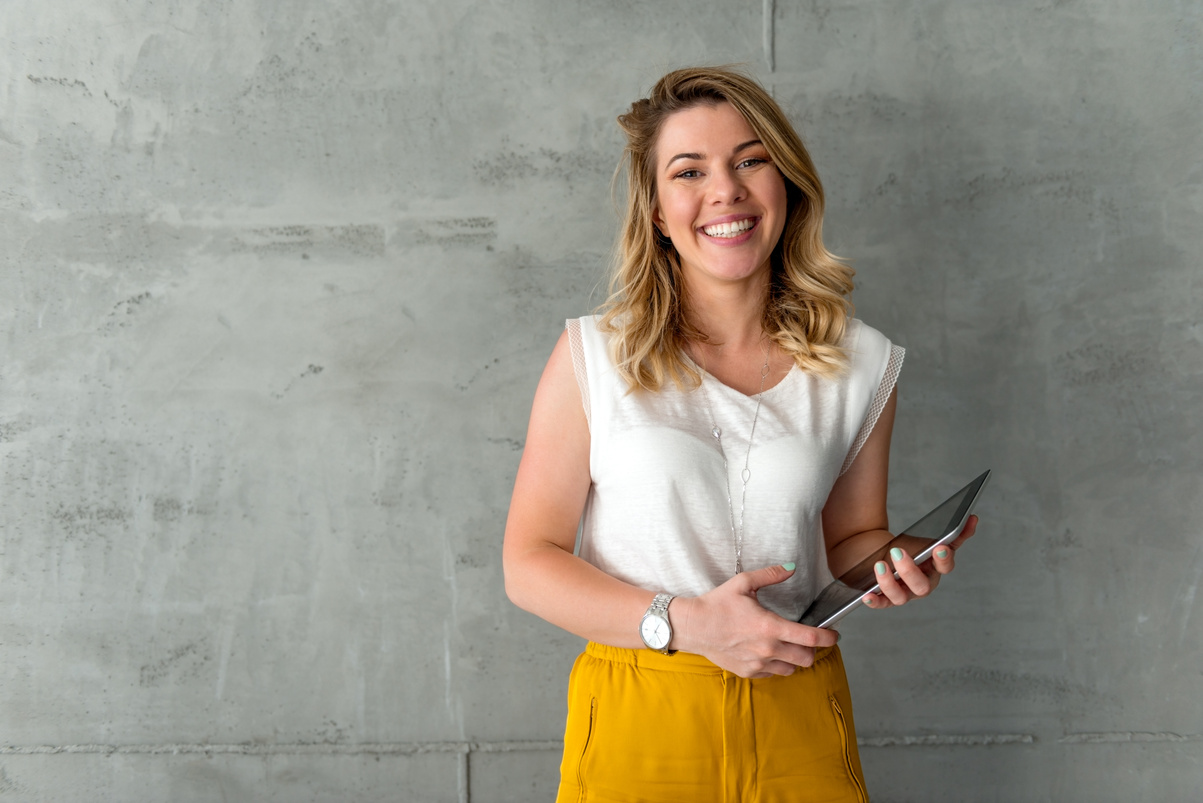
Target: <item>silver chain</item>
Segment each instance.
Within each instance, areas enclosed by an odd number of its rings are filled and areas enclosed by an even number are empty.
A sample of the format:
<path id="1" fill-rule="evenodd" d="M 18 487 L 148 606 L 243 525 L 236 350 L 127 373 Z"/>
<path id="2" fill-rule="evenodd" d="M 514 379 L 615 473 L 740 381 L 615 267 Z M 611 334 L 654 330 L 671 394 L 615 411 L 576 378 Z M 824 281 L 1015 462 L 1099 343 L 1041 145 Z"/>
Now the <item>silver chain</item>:
<path id="1" fill-rule="evenodd" d="M 722 431 L 715 419 L 708 395 L 704 396 L 712 422 L 711 434 L 716 441 L 723 459 L 724 475 L 726 486 L 729 517 L 735 556 L 735 574 L 742 573 L 742 550 L 744 530 L 744 519 L 747 487 L 750 479 L 750 453 L 761 406 L 765 382 L 769 372 L 769 350 L 766 349 L 759 390 L 757 394 L 757 402 L 749 436 L 744 468 L 741 473 L 742 484 L 740 512 L 737 527 L 734 510 L 730 482 L 729 465 L 722 442 Z"/>

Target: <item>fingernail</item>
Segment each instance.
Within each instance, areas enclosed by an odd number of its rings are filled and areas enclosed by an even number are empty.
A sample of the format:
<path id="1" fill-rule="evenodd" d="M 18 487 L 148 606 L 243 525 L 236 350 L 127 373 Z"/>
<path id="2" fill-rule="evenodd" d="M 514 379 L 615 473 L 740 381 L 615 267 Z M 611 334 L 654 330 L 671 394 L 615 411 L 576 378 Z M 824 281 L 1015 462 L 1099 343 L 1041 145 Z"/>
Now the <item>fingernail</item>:
<path id="1" fill-rule="evenodd" d="M 887 570 L 887 566 L 885 562 L 880 562 L 880 561 L 875 564 L 875 570 L 878 575 L 885 575 Z"/>
<path id="2" fill-rule="evenodd" d="M 867 595 L 862 598 L 863 603 L 868 606 L 872 605 L 872 595 Z"/>
<path id="3" fill-rule="evenodd" d="M 897 561 L 902 559 L 903 555 L 902 551 L 897 548 L 892 548 L 890 551 L 890 555 L 893 560 Z"/>
<path id="4" fill-rule="evenodd" d="M 839 643 L 842 638 L 842 634 L 838 632 L 837 633 L 837 638 L 836 640 L 837 644 Z"/>
<path id="5" fill-rule="evenodd" d="M 936 552 L 938 558 L 943 559 L 947 557 L 948 553 L 947 549 L 941 549 Z"/>
<path id="6" fill-rule="evenodd" d="M 793 562 L 783 563 L 781 567 L 788 571 L 794 571 L 797 565 Z"/>

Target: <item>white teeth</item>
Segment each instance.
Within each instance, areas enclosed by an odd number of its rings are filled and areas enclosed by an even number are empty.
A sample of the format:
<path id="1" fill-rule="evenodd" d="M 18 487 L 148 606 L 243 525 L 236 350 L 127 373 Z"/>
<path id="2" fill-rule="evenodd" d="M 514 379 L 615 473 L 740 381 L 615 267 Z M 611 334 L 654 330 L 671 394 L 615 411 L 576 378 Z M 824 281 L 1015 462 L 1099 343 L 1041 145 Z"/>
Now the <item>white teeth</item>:
<path id="1" fill-rule="evenodd" d="M 709 236 L 723 238 L 729 238 L 734 237 L 752 228 L 756 221 L 751 218 L 741 220 L 730 223 L 726 223 L 703 227 L 703 232 Z"/>

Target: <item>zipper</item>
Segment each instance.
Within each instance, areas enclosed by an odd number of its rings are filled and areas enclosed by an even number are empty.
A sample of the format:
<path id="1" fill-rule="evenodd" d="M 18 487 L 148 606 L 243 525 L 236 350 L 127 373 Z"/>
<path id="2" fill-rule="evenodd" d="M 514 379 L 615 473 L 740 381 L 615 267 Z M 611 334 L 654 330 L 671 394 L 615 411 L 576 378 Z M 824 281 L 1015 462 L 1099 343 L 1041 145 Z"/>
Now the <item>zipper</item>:
<path id="1" fill-rule="evenodd" d="M 842 709 L 834 695 L 828 695 L 832 707 L 843 744 L 846 769 L 857 790 L 860 800 L 864 803 L 868 803 L 868 797 L 862 781 L 855 771 L 852 759 L 850 741 L 846 723 Z"/>
<path id="2" fill-rule="evenodd" d="M 588 753 L 595 732 L 597 712 L 597 698 L 592 697 L 590 705 L 589 725 L 585 742 L 582 748 L 577 771 L 578 788 L 580 792 L 579 799 L 580 803 L 585 803 L 586 799 L 586 788 L 583 770 L 583 765 Z"/>

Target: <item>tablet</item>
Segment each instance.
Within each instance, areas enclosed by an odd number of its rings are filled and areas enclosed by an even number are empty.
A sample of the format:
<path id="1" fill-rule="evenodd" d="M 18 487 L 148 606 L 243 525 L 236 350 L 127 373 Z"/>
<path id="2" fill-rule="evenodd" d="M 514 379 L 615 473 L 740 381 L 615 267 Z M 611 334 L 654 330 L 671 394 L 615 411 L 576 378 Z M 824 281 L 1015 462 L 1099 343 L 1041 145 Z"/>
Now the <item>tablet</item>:
<path id="1" fill-rule="evenodd" d="M 829 627 L 855 609 L 864 605 L 862 599 L 866 594 L 878 591 L 880 587 L 875 579 L 874 566 L 880 560 L 890 565 L 889 550 L 896 547 L 904 549 L 919 564 L 928 559 L 937 547 L 954 540 L 964 527 L 991 473 L 987 470 L 880 549 L 859 563 L 825 588 L 806 611 L 799 621 L 804 624 L 817 627 Z"/>

